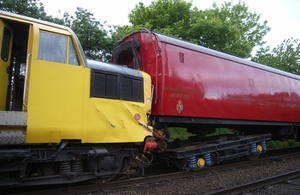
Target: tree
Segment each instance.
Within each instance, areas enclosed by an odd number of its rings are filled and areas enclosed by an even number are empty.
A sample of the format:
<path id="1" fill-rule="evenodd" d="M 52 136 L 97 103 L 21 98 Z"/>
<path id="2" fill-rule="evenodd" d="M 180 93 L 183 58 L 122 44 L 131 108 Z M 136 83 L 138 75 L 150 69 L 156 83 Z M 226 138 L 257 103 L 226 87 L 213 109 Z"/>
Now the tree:
<path id="1" fill-rule="evenodd" d="M 142 2 L 134 8 L 129 15 L 129 22 L 135 27 L 145 27 L 150 30 L 152 30 L 187 40 L 203 46 L 218 50 L 244 58 L 250 57 L 252 51 L 255 46 L 264 44 L 262 38 L 271 30 L 267 25 L 267 21 L 263 21 L 263 25 L 259 23 L 260 16 L 250 11 L 246 5 L 240 1 L 237 5 L 232 5 L 232 2 L 226 2 L 220 6 L 219 8 L 215 2 L 212 9 L 200 10 L 196 7 L 192 8 L 192 3 L 181 0 L 157 0 L 156 2 L 152 2 L 149 6 L 144 6 Z"/>
<path id="2" fill-rule="evenodd" d="M 0 9 L 6 11 L 27 16 L 56 23 L 68 26 L 76 33 L 83 48 L 85 55 L 89 58 L 105 61 L 110 61 L 110 54 L 113 48 L 113 43 L 111 38 L 107 36 L 107 31 L 103 27 L 101 23 L 93 18 L 93 14 L 82 8 L 77 8 L 77 11 L 75 13 L 75 17 L 69 15 L 69 13 L 65 13 L 62 19 L 52 17 L 46 14 L 43 4 L 41 3 L 38 4 L 39 0 L 2 0 L 0 5 Z"/>
<path id="3" fill-rule="evenodd" d="M 279 45 L 270 52 L 270 48 L 269 46 L 265 48 L 261 48 L 251 60 L 256 62 L 276 68 L 296 74 L 300 75 L 300 42 L 296 39 L 291 38 L 286 40 L 285 40 Z"/>
<path id="4" fill-rule="evenodd" d="M 110 59 L 110 54 L 113 48 L 113 44 L 110 37 L 107 36 L 107 31 L 104 29 L 102 24 L 93 17 L 93 14 L 82 8 L 77 8 L 77 10 L 75 13 L 76 17 L 69 17 L 69 15 L 65 15 L 64 21 L 67 21 L 68 24 L 78 37 L 80 41 L 83 48 L 84 54 L 85 52 L 86 57 L 98 60 L 107 61 Z"/>
<path id="5" fill-rule="evenodd" d="M 213 3 L 213 9 L 209 9 L 202 11 L 196 12 L 196 21 L 192 25 L 190 36 L 191 38 L 196 40 L 198 44 L 244 58 L 250 57 L 252 51 L 255 46 L 264 44 L 263 37 L 271 30 L 267 25 L 267 21 L 264 21 L 262 25 L 259 22 L 260 16 L 255 13 L 251 12 L 244 2 L 239 1 L 239 3 L 235 5 L 232 5 L 232 2 L 226 2 L 219 7 L 218 7 L 216 3 Z"/>
<path id="6" fill-rule="evenodd" d="M 192 3 L 181 0 L 159 0 L 155 2 L 153 1 L 149 6 L 145 7 L 143 3 L 140 2 L 131 12 L 129 15 L 129 22 L 135 26 L 139 26 L 144 27 L 150 30 L 153 30 L 178 37 L 182 36 L 185 29 L 189 29 L 190 21 L 193 13 L 191 7 L 192 7 Z"/>
<path id="7" fill-rule="evenodd" d="M 127 25 L 119 26 L 118 25 L 113 27 L 114 29 L 110 31 L 111 35 L 112 43 L 115 43 L 116 44 L 127 36 L 131 34 L 140 30 L 140 27 L 138 26 L 131 26 Z"/>
<path id="8" fill-rule="evenodd" d="M 39 19 L 56 23 L 60 24 L 64 24 L 64 23 L 63 19 L 55 18 L 54 19 L 51 15 L 47 15 L 45 11 L 44 7 L 42 3 L 37 3 L 40 1 L 38 0 L 1 0 L 0 3 L 0 10 L 7 11 L 9 12 L 27 16 Z"/>

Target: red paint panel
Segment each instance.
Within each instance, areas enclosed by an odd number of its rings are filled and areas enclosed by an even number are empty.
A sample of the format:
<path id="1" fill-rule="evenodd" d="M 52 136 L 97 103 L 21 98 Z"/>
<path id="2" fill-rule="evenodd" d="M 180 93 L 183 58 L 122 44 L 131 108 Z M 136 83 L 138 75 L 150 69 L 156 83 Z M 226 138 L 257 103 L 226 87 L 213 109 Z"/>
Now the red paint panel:
<path id="1" fill-rule="evenodd" d="M 255 120 L 278 121 L 299 121 L 300 105 L 300 96 L 296 92 L 296 88 L 300 89 L 300 82 L 297 80 L 256 68 L 216 57 L 182 48 L 170 44 L 162 43 L 162 55 L 166 55 L 166 61 L 163 62 L 164 66 L 164 85 L 162 87 L 164 91 L 164 101 L 162 113 L 152 113 L 155 115 L 165 115 L 215 118 L 238 119 Z M 179 52 L 185 53 L 185 60 L 184 64 L 180 63 L 177 57 Z M 182 103 L 185 109 L 179 114 L 176 109 L 179 99 Z"/>
<path id="2" fill-rule="evenodd" d="M 300 122 L 300 81 L 296 79 L 262 69 L 225 59 L 167 43 L 161 42 L 153 34 L 145 33 L 135 33 L 123 41 L 129 40 L 134 37 L 139 39 L 141 47 L 138 53 L 142 58 L 143 70 L 151 76 L 155 91 L 152 112 L 153 115 L 201 117 L 213 118 L 236 119 L 250 120 L 277 121 Z"/>

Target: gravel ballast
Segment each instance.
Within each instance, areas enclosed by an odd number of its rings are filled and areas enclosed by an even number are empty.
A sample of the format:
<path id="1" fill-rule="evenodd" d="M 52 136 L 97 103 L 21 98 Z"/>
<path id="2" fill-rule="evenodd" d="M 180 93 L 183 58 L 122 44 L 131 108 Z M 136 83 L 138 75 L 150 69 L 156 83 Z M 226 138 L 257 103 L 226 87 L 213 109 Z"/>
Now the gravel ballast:
<path id="1" fill-rule="evenodd" d="M 211 192 L 244 184 L 262 179 L 271 177 L 287 172 L 299 169 L 300 165 L 300 157 L 296 157 L 285 160 L 273 161 L 264 164 L 241 168 L 226 170 L 228 171 L 217 172 L 213 172 L 197 176 L 167 181 L 141 185 L 124 188 L 109 190 L 105 190 L 94 193 L 89 193 L 95 195 L 107 194 L 116 195 L 131 194 L 135 195 L 144 194 L 200 194 L 207 194 Z M 258 190 L 256 194 L 261 194 Z"/>

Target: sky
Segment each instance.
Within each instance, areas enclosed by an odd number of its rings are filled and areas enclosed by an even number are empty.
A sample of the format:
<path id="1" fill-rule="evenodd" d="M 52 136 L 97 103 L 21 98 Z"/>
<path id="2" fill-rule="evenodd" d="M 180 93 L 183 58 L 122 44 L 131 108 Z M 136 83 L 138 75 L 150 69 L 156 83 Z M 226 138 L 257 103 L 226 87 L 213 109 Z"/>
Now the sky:
<path id="1" fill-rule="evenodd" d="M 284 40 L 292 37 L 300 40 L 300 0 L 243 0 L 251 11 L 261 15 L 261 24 L 264 20 L 268 20 L 268 25 L 272 30 L 265 36 L 264 41 L 272 48 L 276 47 L 281 44 Z M 64 12 L 68 12 L 70 15 L 74 15 L 77 7 L 82 7 L 92 13 L 97 20 L 100 20 L 102 24 L 106 21 L 107 25 L 121 25 L 129 24 L 128 15 L 138 2 L 143 2 L 145 6 L 150 5 L 152 0 L 39 0 L 44 5 L 46 13 L 55 17 L 62 18 Z M 198 7 L 199 10 L 204 10 L 212 7 L 213 2 L 216 2 L 219 6 L 226 1 L 224 0 L 193 0 L 193 5 Z M 234 4 L 238 3 L 238 0 L 232 0 Z"/>

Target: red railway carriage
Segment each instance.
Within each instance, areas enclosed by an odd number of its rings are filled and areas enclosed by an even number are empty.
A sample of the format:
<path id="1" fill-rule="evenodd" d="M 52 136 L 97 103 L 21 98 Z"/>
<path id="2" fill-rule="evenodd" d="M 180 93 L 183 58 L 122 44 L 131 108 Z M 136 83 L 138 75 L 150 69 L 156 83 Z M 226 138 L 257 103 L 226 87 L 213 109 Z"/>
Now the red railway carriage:
<path id="1" fill-rule="evenodd" d="M 285 127 L 298 127 L 300 120 L 300 77 L 296 75 L 266 66 L 220 52 L 202 47 L 189 42 L 154 32 L 138 32 L 128 36 L 115 47 L 113 53 L 112 61 L 117 64 L 122 64 L 136 69 L 140 69 L 151 75 L 154 91 L 152 112 L 151 117 L 156 125 L 163 124 L 167 124 L 170 126 L 178 126 L 195 127 L 212 125 L 215 127 L 219 126 L 245 128 L 253 125 L 265 129 L 270 127 L 274 130 L 293 129 Z"/>

